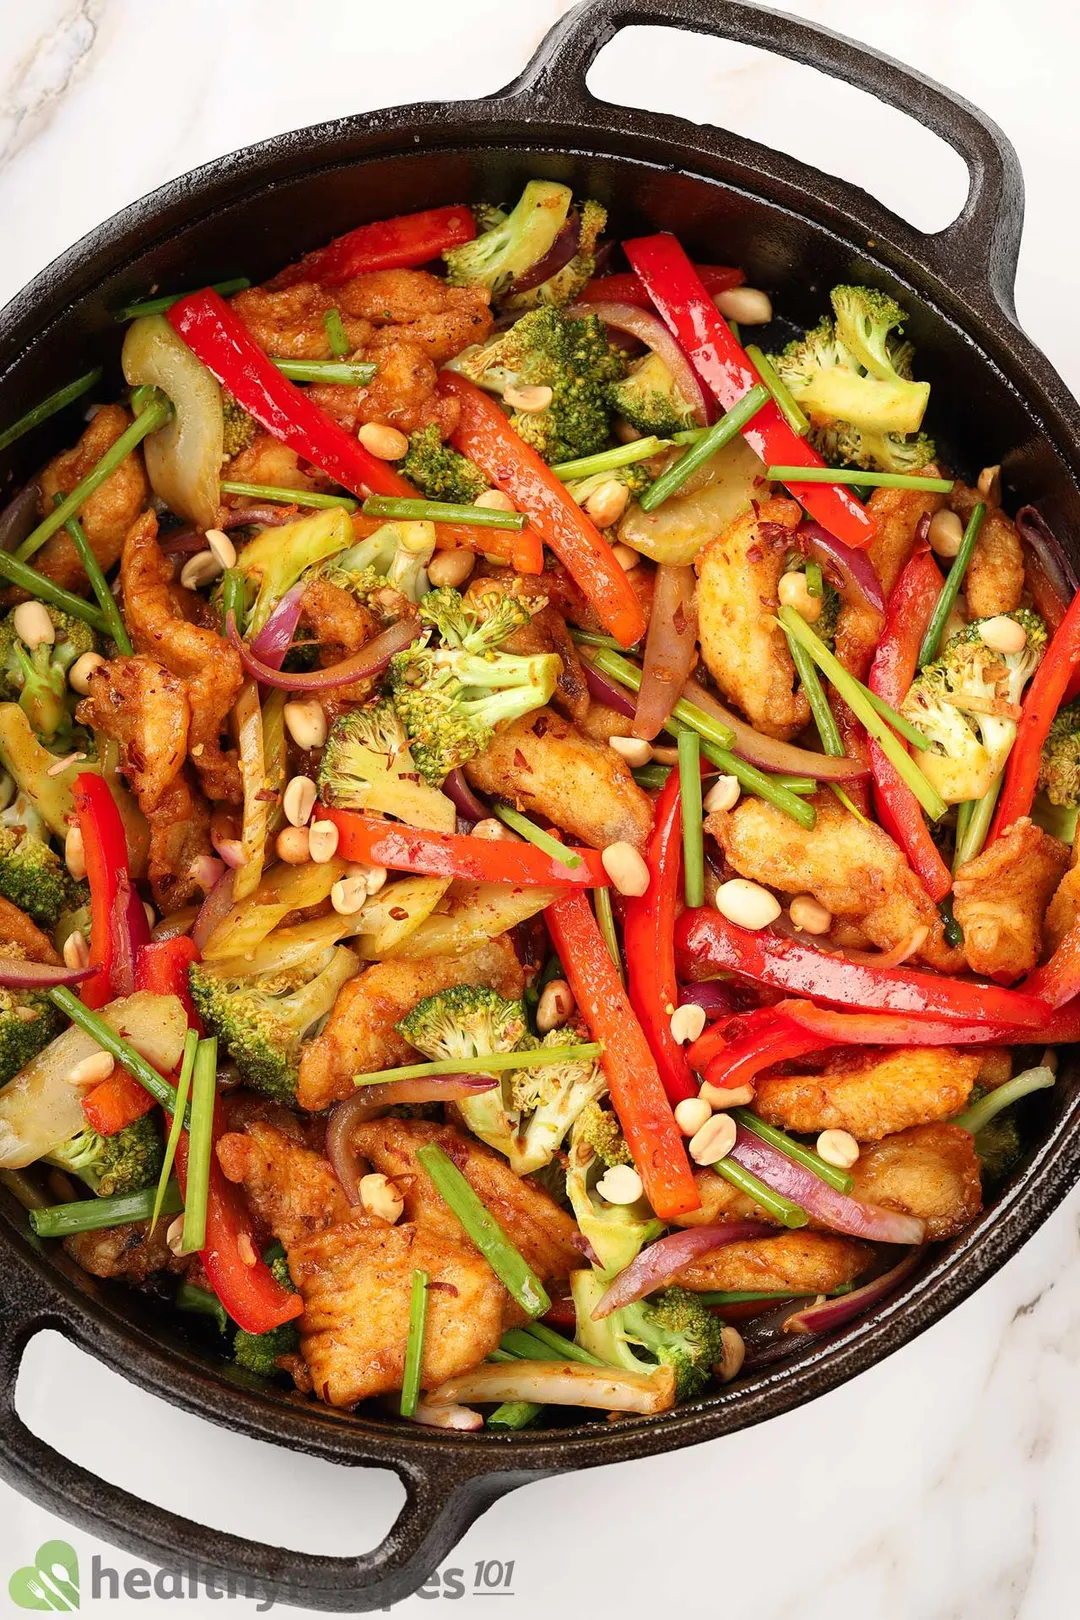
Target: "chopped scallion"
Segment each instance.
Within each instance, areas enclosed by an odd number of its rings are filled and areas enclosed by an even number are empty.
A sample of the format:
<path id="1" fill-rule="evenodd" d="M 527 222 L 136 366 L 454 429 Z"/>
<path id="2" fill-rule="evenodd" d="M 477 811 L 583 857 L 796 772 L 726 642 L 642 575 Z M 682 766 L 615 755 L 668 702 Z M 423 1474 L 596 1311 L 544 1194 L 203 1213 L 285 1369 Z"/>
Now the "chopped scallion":
<path id="1" fill-rule="evenodd" d="M 484 1256 L 503 1285 L 530 1318 L 541 1316 L 550 1309 L 550 1299 L 539 1279 L 482 1202 L 461 1172 L 437 1142 L 426 1142 L 417 1151 L 417 1157 L 438 1192 L 461 1223 L 467 1235 Z M 583 1048 L 572 1049 L 581 1054 Z"/>
<path id="2" fill-rule="evenodd" d="M 346 495 L 331 495 L 317 492 L 273 486 L 223 480 L 220 486 L 222 494 L 232 494 L 279 504 L 294 505 L 316 509 L 326 509 L 341 507 L 350 512 L 356 511 L 359 505 L 358 501 Z"/>
<path id="3" fill-rule="evenodd" d="M 102 367 L 96 367 L 55 392 L 30 410 L 9 427 L 0 433 L 0 452 L 5 449 L 46 420 L 86 393 L 101 379 Z"/>
<path id="4" fill-rule="evenodd" d="M 489 507 L 375 495 L 365 501 L 362 508 L 364 515 L 402 521 L 426 521 L 463 524 L 474 526 L 519 531 L 524 529 L 528 520 L 526 514 L 504 511 Z"/>
<path id="5" fill-rule="evenodd" d="M 151 1216 L 151 1233 L 156 1225 L 172 1172 L 177 1145 L 183 1129 L 195 1059 L 199 1043 L 198 1031 L 192 1029 L 187 1032 L 182 1062 L 177 1081 L 176 1104 L 167 1141 L 153 1209 Z"/>
<path id="6" fill-rule="evenodd" d="M 674 440 L 648 436 L 592 455 L 553 465 L 550 469 L 562 482 L 574 481 L 627 466 L 652 457 L 671 447 Z"/>
<path id="7" fill-rule="evenodd" d="M 365 386 L 371 382 L 378 369 L 375 364 L 364 362 L 347 362 L 340 360 L 298 360 L 276 359 L 272 362 L 284 376 L 292 381 L 353 386 Z"/>
<path id="8" fill-rule="evenodd" d="M 1023 1072 L 1012 1079 L 988 1092 L 963 1113 L 950 1122 L 976 1135 L 1001 1111 L 1035 1091 L 1052 1088 L 1056 1080 L 1056 1072 L 1047 1065 L 1039 1065 Z"/>
<path id="9" fill-rule="evenodd" d="M 102 614 L 108 626 L 108 632 L 122 656 L 131 656 L 133 647 L 117 603 L 81 523 L 78 518 L 72 517 L 65 523 L 65 528 L 74 546 Z M 59 504 L 63 497 L 58 492 L 54 499 L 54 504 Z"/>
<path id="10" fill-rule="evenodd" d="M 156 1194 L 155 1188 L 148 1187 L 137 1192 L 66 1203 L 28 1211 L 31 1227 L 39 1237 L 60 1238 L 80 1232 L 104 1229 L 148 1220 L 152 1215 Z M 178 1184 L 172 1180 L 166 1189 L 160 1213 L 174 1215 L 184 1207 Z"/>
<path id="11" fill-rule="evenodd" d="M 807 1225 L 809 1218 L 805 1210 L 767 1185 L 741 1165 L 728 1157 L 716 1161 L 711 1168 L 770 1214 L 788 1229 L 796 1229 Z"/>
<path id="12" fill-rule="evenodd" d="M 481 1054 L 460 1059 L 444 1059 L 353 1076 L 355 1085 L 382 1084 L 404 1079 L 462 1073 L 497 1073 L 545 1066 L 555 1063 L 599 1057 L 604 1049 L 602 1043 L 590 1042 L 577 1045 L 503 1053 Z"/>
<path id="13" fill-rule="evenodd" d="M 188 294 L 175 295 L 163 295 L 129 305 L 116 312 L 114 319 L 122 322 L 136 319 L 145 316 L 162 314 Z M 211 289 L 224 298 L 251 287 L 249 278 L 238 277 L 211 284 Z"/>
<path id="14" fill-rule="evenodd" d="M 581 856 L 571 852 L 566 846 L 524 815 L 508 805 L 496 803 L 491 806 L 496 817 L 518 834 L 568 869 L 575 869 L 581 866 Z"/>
<path id="15" fill-rule="evenodd" d="M 776 465 L 767 468 L 766 477 L 770 480 L 790 484 L 828 484 L 920 490 L 929 493 L 950 493 L 953 487 L 953 480 L 857 469 L 837 469 L 825 467 Z"/>
<path id="16" fill-rule="evenodd" d="M 945 581 L 921 644 L 918 656 L 918 668 L 922 668 L 936 657 L 945 626 L 964 580 L 986 512 L 985 503 L 979 503 L 974 507 L 965 529 L 960 546 Z"/>
<path id="17" fill-rule="evenodd" d="M 197 1252 L 206 1246 L 206 1219 L 216 1094 L 217 1066 L 217 1036 L 209 1036 L 199 1042 L 193 1066 L 191 1110 L 185 1192 L 185 1211 L 181 1250 L 186 1253 Z"/>
<path id="18" fill-rule="evenodd" d="M 680 488 L 692 474 L 745 427 L 770 398 L 768 391 L 761 383 L 752 388 L 707 431 L 641 495 L 639 505 L 644 512 L 652 512 Z"/>
<path id="19" fill-rule="evenodd" d="M 755 367 L 781 413 L 791 429 L 801 438 L 809 431 L 810 422 L 776 371 L 770 360 L 757 345 L 747 345 L 745 352 Z"/>
<path id="20" fill-rule="evenodd" d="M 700 737 L 688 726 L 679 730 L 677 738 L 679 766 L 684 867 L 683 879 L 686 905 L 692 909 L 704 905 L 704 850 L 700 760 Z"/>
<path id="21" fill-rule="evenodd" d="M 854 1187 L 854 1178 L 844 1169 L 831 1165 L 813 1150 L 798 1142 L 784 1132 L 764 1122 L 746 1108 L 738 1107 L 731 1110 L 732 1115 L 741 1126 L 788 1157 L 811 1171 L 836 1190 L 845 1194 L 851 1193 Z"/>
<path id="22" fill-rule="evenodd" d="M 351 347 L 342 320 L 340 310 L 335 307 L 325 312 L 323 319 L 324 328 L 334 358 L 340 359 L 347 355 Z"/>
<path id="23" fill-rule="evenodd" d="M 0 550 L 0 578 L 26 591 L 40 601 L 82 620 L 103 635 L 110 634 L 109 626 L 100 608 L 58 585 L 52 580 L 27 564 L 19 561 L 9 553 Z"/>
<path id="24" fill-rule="evenodd" d="M 411 1417 L 415 1414 L 419 1396 L 428 1299 L 428 1272 L 415 1267 L 412 1273 L 409 1320 L 404 1372 L 400 1401 L 400 1414 L 404 1417 Z"/>
<path id="25" fill-rule="evenodd" d="M 604 887 L 593 890 L 595 915 L 600 932 L 621 978 L 624 978 L 624 969 L 614 915 L 610 888 Z"/>

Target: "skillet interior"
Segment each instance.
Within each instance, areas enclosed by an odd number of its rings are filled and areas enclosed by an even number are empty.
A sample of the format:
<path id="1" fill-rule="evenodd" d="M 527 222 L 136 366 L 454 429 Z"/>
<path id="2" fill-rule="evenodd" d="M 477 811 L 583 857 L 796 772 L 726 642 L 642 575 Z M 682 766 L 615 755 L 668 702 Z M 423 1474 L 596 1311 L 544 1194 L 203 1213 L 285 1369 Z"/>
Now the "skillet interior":
<path id="1" fill-rule="evenodd" d="M 784 317 L 811 320 L 834 282 L 861 277 L 890 287 L 909 308 L 922 371 L 933 383 L 933 417 L 961 471 L 1003 460 L 1013 501 L 1035 500 L 1077 558 L 1080 529 L 1076 412 L 1060 382 L 987 291 L 987 267 L 954 264 L 927 248 L 937 267 L 920 265 L 910 250 L 913 234 L 853 189 L 806 174 L 788 159 L 760 160 L 751 143 L 620 110 L 616 121 L 589 114 L 595 104 L 529 106 L 520 94 L 505 104 L 409 109 L 288 136 L 213 166 L 134 206 L 69 253 L 13 302 L 0 320 L 0 421 L 8 421 L 96 359 L 118 390 L 121 334 L 109 311 L 153 288 L 182 288 L 243 271 L 257 279 L 356 222 L 463 198 L 513 198 L 528 177 L 556 177 L 609 203 L 617 236 L 657 227 L 674 230 L 697 257 L 745 265 L 750 283 L 770 288 Z M 821 1393 L 913 1337 L 978 1285 L 1029 1235 L 1075 1180 L 1076 1078 L 1067 1074 L 1049 1097 L 1033 1102 L 1027 1117 L 1034 1145 L 1006 1189 L 968 1232 L 943 1249 L 872 1323 L 857 1324 L 702 1401 L 662 1417 L 520 1435 L 444 1436 L 312 1407 L 224 1372 L 213 1355 L 166 1324 L 144 1298 L 97 1282 L 25 1236 L 25 1219 L 6 1195 L 0 1203 L 0 1278 L 4 1286 L 0 1371 L 10 1409 L 0 1465 L 19 1488 L 136 1551 L 179 1568 L 192 1549 L 193 1526 L 145 1506 L 120 1532 L 112 1487 L 96 1500 L 84 1475 L 23 1431 L 9 1405 L 21 1345 L 37 1325 L 57 1325 L 146 1388 L 232 1427 L 343 1462 L 379 1462 L 400 1468 L 410 1495 L 403 1519 L 374 1560 L 345 1561 L 276 1554 L 235 1538 L 199 1532 L 202 1568 L 246 1568 L 273 1579 L 279 1596 L 319 1608 L 374 1608 L 412 1591 L 471 1519 L 497 1494 L 541 1473 L 641 1455 L 733 1431 Z M 0 465 L 7 483 L 22 479 L 74 434 L 69 412 L 13 447 Z"/>

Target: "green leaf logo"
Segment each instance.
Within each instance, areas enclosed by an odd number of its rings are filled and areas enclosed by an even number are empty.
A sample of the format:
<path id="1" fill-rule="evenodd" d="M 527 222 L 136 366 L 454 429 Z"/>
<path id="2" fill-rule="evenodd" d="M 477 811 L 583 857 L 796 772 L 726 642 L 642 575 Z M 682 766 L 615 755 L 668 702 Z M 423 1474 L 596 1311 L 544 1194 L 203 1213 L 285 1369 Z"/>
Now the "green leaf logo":
<path id="1" fill-rule="evenodd" d="M 78 1555 L 69 1544 L 59 1540 L 50 1540 L 41 1545 L 35 1556 L 35 1563 L 16 1570 L 10 1579 L 8 1588 L 11 1599 L 20 1609 L 46 1611 L 71 1611 L 80 1608 Z"/>

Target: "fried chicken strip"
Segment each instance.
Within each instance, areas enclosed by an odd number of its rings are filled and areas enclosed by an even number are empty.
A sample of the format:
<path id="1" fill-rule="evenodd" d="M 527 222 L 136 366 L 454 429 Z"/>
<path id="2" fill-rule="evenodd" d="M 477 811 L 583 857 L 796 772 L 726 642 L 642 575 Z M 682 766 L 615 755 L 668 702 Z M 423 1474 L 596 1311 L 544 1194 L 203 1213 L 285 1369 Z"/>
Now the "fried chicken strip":
<path id="1" fill-rule="evenodd" d="M 763 1238 L 729 1244 L 692 1262 L 673 1278 L 673 1283 L 694 1291 L 780 1291 L 794 1293 L 825 1293 L 854 1280 L 872 1261 L 874 1250 L 867 1244 L 836 1234 L 801 1229 Z"/>
<path id="2" fill-rule="evenodd" d="M 1024 583 L 1023 551 L 1015 526 L 1000 507 L 989 505 L 973 551 L 964 582 L 968 618 L 973 619 L 1011 612 L 1020 606 Z M 967 524 L 974 507 L 984 498 L 975 490 L 957 481 L 948 499 L 950 507 Z"/>
<path id="3" fill-rule="evenodd" d="M 898 1048 L 879 1051 L 858 1050 L 832 1056 L 821 1073 L 785 1074 L 775 1072 L 758 1075 L 754 1109 L 766 1122 L 797 1133 L 815 1134 L 826 1129 L 843 1129 L 862 1141 L 874 1141 L 914 1125 L 950 1118 L 963 1110 L 983 1063 L 980 1054 L 948 1047 Z"/>
<path id="4" fill-rule="evenodd" d="M 939 1240 L 955 1235 L 969 1224 L 982 1208 L 981 1173 L 972 1135 L 961 1127 L 940 1122 L 920 1125 L 887 1137 L 865 1149 L 852 1169 L 855 1196 L 868 1202 L 925 1220 L 928 1239 Z"/>
<path id="5" fill-rule="evenodd" d="M 1034 969 L 1042 950 L 1043 921 L 1051 901 L 1069 866 L 1070 848 L 1035 825 L 1029 818 L 1023 817 L 958 870 L 954 882 L 954 914 L 964 932 L 966 960 L 973 971 L 1009 984 Z"/>

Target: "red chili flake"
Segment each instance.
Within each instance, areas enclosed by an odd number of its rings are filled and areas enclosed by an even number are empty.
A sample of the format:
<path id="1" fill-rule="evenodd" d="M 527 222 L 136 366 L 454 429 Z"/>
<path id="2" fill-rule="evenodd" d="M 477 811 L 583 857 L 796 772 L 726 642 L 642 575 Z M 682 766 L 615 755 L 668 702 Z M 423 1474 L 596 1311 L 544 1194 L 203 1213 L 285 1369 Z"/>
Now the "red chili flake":
<path id="1" fill-rule="evenodd" d="M 406 920 L 409 914 L 406 908 L 400 906 L 396 906 L 391 908 L 389 915 L 394 920 Z"/>
<path id="2" fill-rule="evenodd" d="M 514 762 L 517 768 L 532 774 L 530 765 L 523 754 L 520 749 L 515 748 L 514 757 Z"/>

